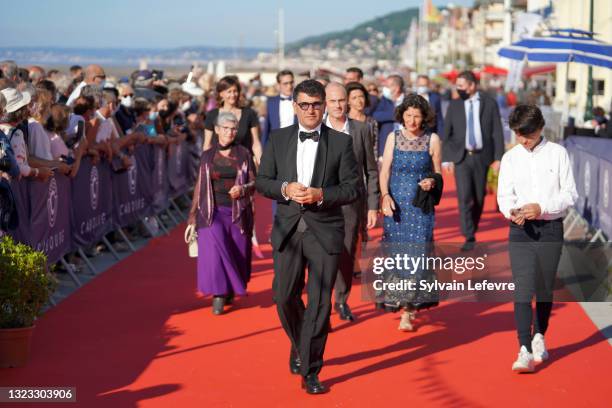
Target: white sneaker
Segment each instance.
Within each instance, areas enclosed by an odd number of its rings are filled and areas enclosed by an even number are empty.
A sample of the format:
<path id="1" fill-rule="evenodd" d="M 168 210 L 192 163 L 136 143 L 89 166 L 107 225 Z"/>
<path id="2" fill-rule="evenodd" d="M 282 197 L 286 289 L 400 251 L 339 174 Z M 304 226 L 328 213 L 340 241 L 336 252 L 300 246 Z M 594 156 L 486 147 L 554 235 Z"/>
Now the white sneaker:
<path id="1" fill-rule="evenodd" d="M 512 370 L 519 373 L 529 373 L 534 372 L 535 368 L 534 358 L 532 353 L 529 353 L 525 346 L 521 346 L 518 356 L 517 360 L 512 364 Z"/>
<path id="2" fill-rule="evenodd" d="M 537 363 L 540 363 L 548 359 L 549 355 L 546 349 L 543 335 L 537 332 L 533 338 L 531 343 L 534 361 Z"/>

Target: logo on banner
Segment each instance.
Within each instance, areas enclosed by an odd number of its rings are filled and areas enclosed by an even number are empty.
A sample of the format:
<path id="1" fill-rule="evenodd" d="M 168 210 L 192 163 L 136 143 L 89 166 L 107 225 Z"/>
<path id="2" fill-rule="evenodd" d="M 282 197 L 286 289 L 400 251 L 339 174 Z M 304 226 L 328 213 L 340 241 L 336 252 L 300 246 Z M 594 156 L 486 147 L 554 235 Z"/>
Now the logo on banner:
<path id="1" fill-rule="evenodd" d="M 584 183 L 585 183 L 584 187 L 585 195 L 588 196 L 590 191 L 590 181 L 591 175 L 590 168 L 590 164 L 587 160 L 585 163 L 584 178 Z"/>
<path id="2" fill-rule="evenodd" d="M 49 189 L 48 194 L 47 203 L 48 219 L 49 227 L 52 228 L 54 227 L 56 221 L 58 206 L 58 191 L 57 184 L 55 178 L 51 178 L 49 185 Z"/>
<path id="3" fill-rule="evenodd" d="M 99 175 L 98 170 L 96 166 L 92 166 L 90 173 L 90 197 L 91 209 L 96 210 L 98 205 L 99 189 Z"/>
<path id="4" fill-rule="evenodd" d="M 609 194 L 610 190 L 609 179 L 609 172 L 607 168 L 604 173 L 603 180 L 603 204 L 604 208 L 608 208 L 609 202 Z"/>
<path id="5" fill-rule="evenodd" d="M 127 172 L 128 176 L 128 182 L 129 190 L 132 195 L 136 194 L 137 174 L 137 167 L 136 165 L 132 165 L 128 170 Z"/>
<path id="6" fill-rule="evenodd" d="M 181 169 L 181 164 L 182 156 L 181 158 L 182 145 L 180 144 L 178 144 L 176 148 L 176 167 L 177 173 L 180 173 Z"/>

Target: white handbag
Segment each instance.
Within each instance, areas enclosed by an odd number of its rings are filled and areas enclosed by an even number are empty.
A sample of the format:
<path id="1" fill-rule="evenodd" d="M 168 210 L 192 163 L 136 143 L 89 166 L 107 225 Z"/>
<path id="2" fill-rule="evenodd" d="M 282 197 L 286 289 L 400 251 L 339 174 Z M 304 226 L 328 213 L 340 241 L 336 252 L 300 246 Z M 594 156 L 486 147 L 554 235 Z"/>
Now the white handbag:
<path id="1" fill-rule="evenodd" d="M 196 258 L 198 257 L 198 249 L 197 234 L 196 230 L 195 225 L 191 224 L 186 227 L 184 235 L 184 239 L 188 246 L 189 257 Z"/>

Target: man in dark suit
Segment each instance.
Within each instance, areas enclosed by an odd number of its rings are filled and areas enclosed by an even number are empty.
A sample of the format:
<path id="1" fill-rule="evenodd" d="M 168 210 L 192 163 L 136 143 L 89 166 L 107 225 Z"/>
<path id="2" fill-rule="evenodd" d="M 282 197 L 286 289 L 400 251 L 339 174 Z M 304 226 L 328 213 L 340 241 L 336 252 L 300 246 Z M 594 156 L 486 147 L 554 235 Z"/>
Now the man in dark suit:
<path id="1" fill-rule="evenodd" d="M 294 86 L 294 76 L 291 70 L 283 70 L 278 73 L 276 77 L 279 90 L 279 95 L 268 98 L 267 103 L 267 112 L 266 119 L 262 133 L 262 145 L 265 146 L 271 131 L 277 129 L 293 125 L 297 122 L 293 109 L 292 95 Z"/>
<path id="2" fill-rule="evenodd" d="M 358 169 L 360 184 L 360 191 L 359 198 L 354 202 L 342 207 L 345 223 L 344 249 L 340 255 L 338 273 L 335 286 L 335 299 L 334 308 L 338 313 L 341 319 L 351 321 L 355 319 L 347 302 L 351 288 L 359 233 L 366 222 L 368 230 L 375 226 L 377 218 L 380 197 L 378 181 L 378 170 L 373 145 L 372 135 L 369 127 L 366 123 L 349 119 L 347 115 L 347 94 L 344 86 L 336 82 L 332 82 L 326 86 L 326 96 L 327 116 L 326 125 L 330 128 L 351 136 Z M 365 187 L 362 180 L 366 181 Z"/>
<path id="3" fill-rule="evenodd" d="M 404 81 L 402 77 L 398 75 L 390 75 L 386 81 L 386 85 L 383 89 L 383 96 L 380 100 L 372 116 L 378 123 L 379 127 L 378 142 L 378 157 L 382 157 L 387 137 L 391 133 L 395 130 L 399 129 L 399 125 L 395 120 L 395 110 L 402 102 L 404 98 Z"/>
<path id="4" fill-rule="evenodd" d="M 325 109 L 325 88 L 315 80 L 306 80 L 296 87 L 293 94 L 293 106 L 298 119 L 298 124 L 272 132 L 266 145 L 256 180 L 256 187 L 259 192 L 278 203 L 272 231 L 272 240 L 275 280 L 275 299 L 281 323 L 291 342 L 290 372 L 302 375 L 302 387 L 310 394 L 324 393 L 328 390 L 319 382 L 318 375 L 323 364 L 323 355 L 328 333 L 331 304 L 331 291 L 337 274 L 338 256 L 342 251 L 344 236 L 344 218 L 341 207 L 356 200 L 360 191 L 358 174 L 351 137 L 322 125 L 323 113 Z M 301 295 L 304 284 L 306 265 L 309 271 L 307 288 L 308 296 L 308 307 L 304 305 Z"/>
<path id="5" fill-rule="evenodd" d="M 439 135 L 443 134 L 443 129 L 444 119 L 441 104 L 441 94 L 430 89 L 430 80 L 428 76 L 422 74 L 417 76 L 416 87 L 416 93 L 424 97 L 428 101 L 430 106 L 434 111 L 436 117 L 435 123 L 431 129 L 435 133 Z"/>
<path id="6" fill-rule="evenodd" d="M 498 172 L 501 158 L 504 152 L 504 143 L 501 119 L 498 106 L 495 100 L 483 92 L 478 91 L 476 76 L 470 71 L 464 71 L 457 77 L 456 86 L 460 99 L 452 100 L 447 111 L 442 138 L 443 144 L 443 161 L 453 163 L 456 183 L 462 233 L 466 240 L 462 248 L 465 251 L 473 249 L 475 244 L 475 236 L 483 209 L 486 190 L 487 174 L 489 165 Z"/>

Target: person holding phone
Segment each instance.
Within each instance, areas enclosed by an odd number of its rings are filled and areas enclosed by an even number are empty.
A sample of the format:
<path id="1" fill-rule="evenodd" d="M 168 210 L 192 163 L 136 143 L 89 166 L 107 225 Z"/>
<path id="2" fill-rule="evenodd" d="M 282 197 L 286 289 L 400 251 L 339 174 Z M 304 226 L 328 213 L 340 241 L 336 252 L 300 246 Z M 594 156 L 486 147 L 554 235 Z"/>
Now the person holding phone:
<path id="1" fill-rule="evenodd" d="M 498 183 L 497 198 L 500 210 L 506 218 L 510 220 L 509 241 L 510 260 L 515 290 L 514 312 L 519 344 L 518 357 L 511 369 L 516 372 L 533 372 L 535 363 L 548 359 L 544 338 L 548 326 L 552 308 L 554 282 L 563 244 L 563 219 L 568 208 L 572 206 L 578 197 L 570 161 L 564 146 L 547 141 L 542 135 L 545 122 L 540 109 L 534 105 L 518 105 L 509 117 L 509 125 L 516 135 L 518 144 L 505 153 L 501 161 Z M 536 302 L 534 321 L 532 301 L 535 296 Z"/>

